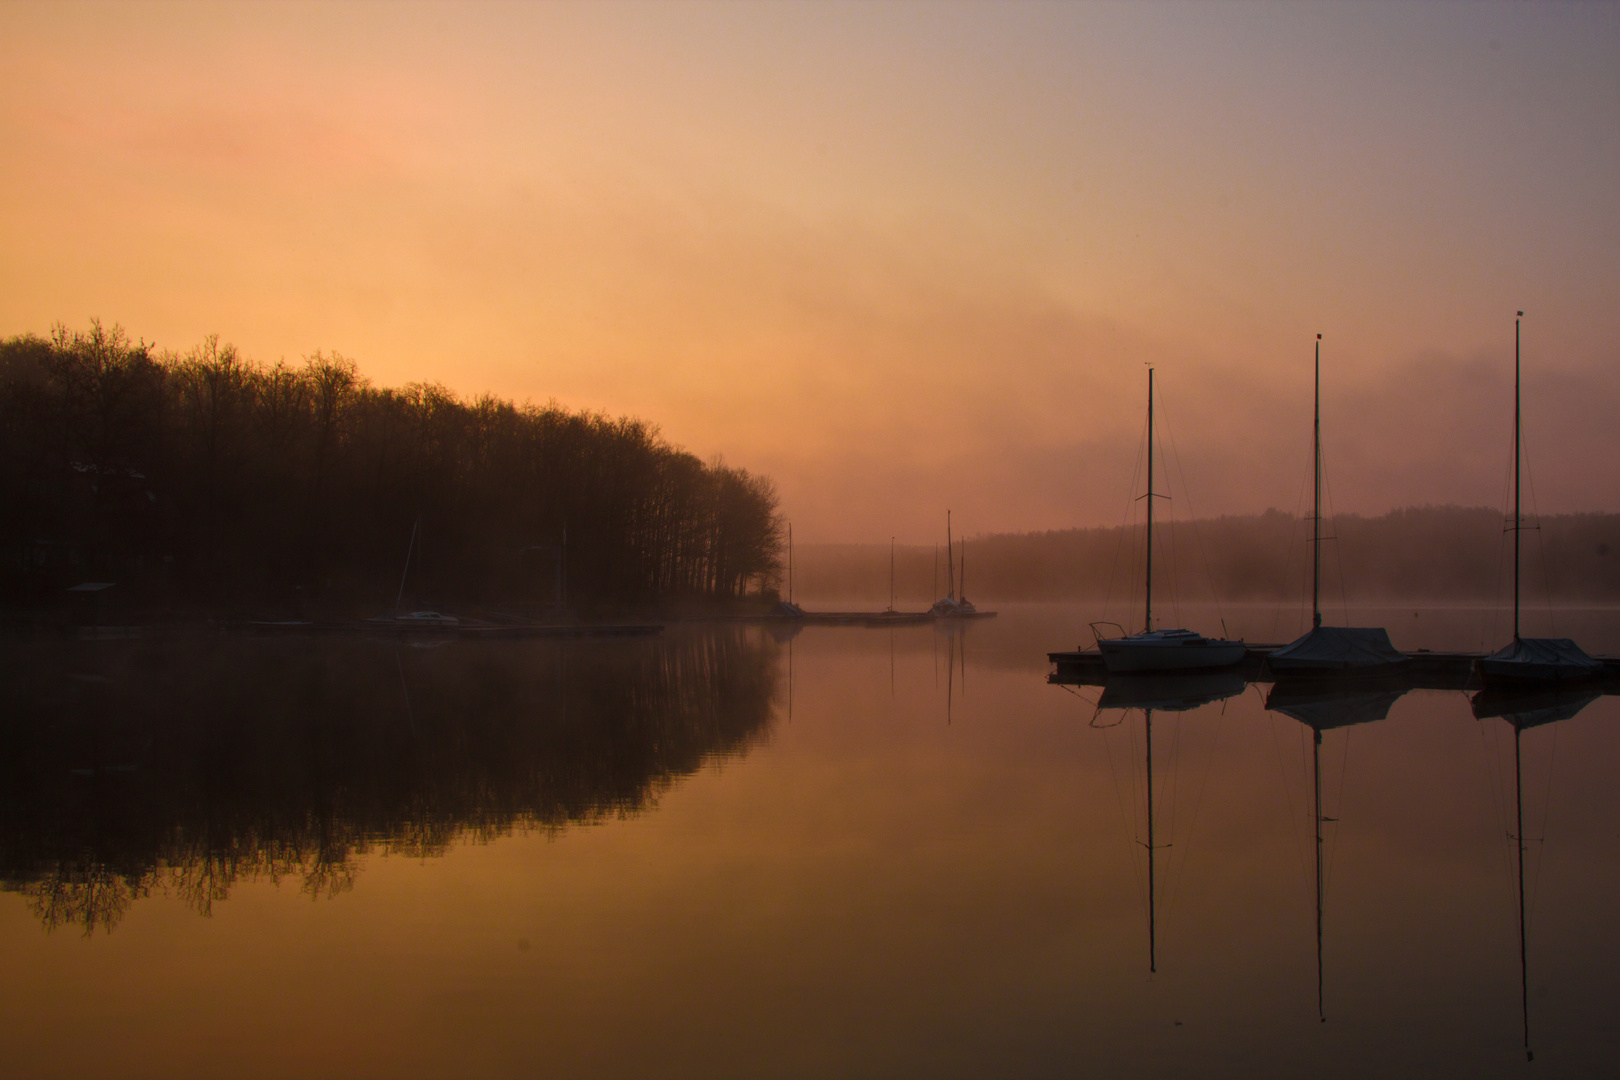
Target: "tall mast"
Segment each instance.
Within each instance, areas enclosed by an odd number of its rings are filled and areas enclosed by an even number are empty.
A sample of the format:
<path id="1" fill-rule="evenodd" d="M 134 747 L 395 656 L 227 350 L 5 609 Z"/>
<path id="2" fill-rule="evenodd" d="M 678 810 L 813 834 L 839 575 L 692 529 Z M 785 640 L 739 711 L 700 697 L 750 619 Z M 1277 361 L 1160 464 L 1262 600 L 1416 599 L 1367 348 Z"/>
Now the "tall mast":
<path id="1" fill-rule="evenodd" d="M 962 575 L 957 580 L 957 584 L 962 585 L 962 599 L 967 600 L 967 536 L 962 537 Z"/>
<path id="2" fill-rule="evenodd" d="M 894 611 L 895 591 L 895 538 L 891 535 L 891 555 L 890 578 L 890 593 L 889 610 Z"/>
<path id="3" fill-rule="evenodd" d="M 1154 436 L 1153 419 L 1153 370 L 1150 366 L 1149 375 L 1147 467 L 1146 522 L 1147 548 L 1146 557 L 1146 591 L 1144 632 L 1150 632 L 1152 628 L 1152 610 L 1153 498 L 1153 440 Z"/>
<path id="4" fill-rule="evenodd" d="M 949 596 L 954 602 L 956 598 L 953 545 L 951 526 L 951 512 L 948 508 L 947 513 L 947 556 L 948 576 Z"/>
<path id="5" fill-rule="evenodd" d="M 1516 645 L 1520 640 L 1520 536 L 1522 525 L 1520 479 L 1521 451 L 1520 357 L 1520 320 L 1524 314 L 1521 310 L 1515 320 L 1515 366 L 1514 465 L 1514 640 Z"/>
<path id="6" fill-rule="evenodd" d="M 1314 501 L 1313 524 L 1313 575 L 1312 582 L 1313 616 L 1313 629 L 1321 627 L 1321 615 L 1319 603 L 1320 565 L 1321 481 L 1320 425 L 1320 348 L 1321 334 L 1317 334 L 1315 362 L 1315 397 L 1313 440 L 1313 495 Z"/>
<path id="7" fill-rule="evenodd" d="M 396 596 L 395 612 L 397 615 L 403 596 L 403 591 L 408 574 L 411 557 L 414 551 L 414 544 L 420 524 L 420 515 L 413 525 L 413 529 L 408 546 L 407 556 L 398 592 Z"/>
<path id="8" fill-rule="evenodd" d="M 788 530 L 788 601 L 791 606 L 793 602 L 793 549 L 792 526 L 790 521 L 787 526 Z"/>

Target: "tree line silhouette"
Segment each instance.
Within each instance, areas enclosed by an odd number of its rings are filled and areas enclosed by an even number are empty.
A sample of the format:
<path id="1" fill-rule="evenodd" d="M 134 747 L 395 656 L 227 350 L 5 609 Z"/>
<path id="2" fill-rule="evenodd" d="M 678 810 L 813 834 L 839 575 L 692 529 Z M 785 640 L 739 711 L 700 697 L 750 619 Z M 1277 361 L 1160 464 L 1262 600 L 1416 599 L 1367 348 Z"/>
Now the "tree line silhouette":
<path id="1" fill-rule="evenodd" d="M 318 352 L 299 365 L 255 363 L 215 336 L 183 354 L 167 352 L 93 320 L 84 332 L 58 325 L 48 339 L 25 334 L 0 341 L 0 499 L 5 506 L 0 587 L 11 601 L 39 600 L 86 578 L 114 582 L 148 600 L 248 605 L 304 599 L 392 601 L 410 547 L 409 593 L 420 602 L 551 601 L 566 559 L 568 598 L 590 602 L 640 602 L 678 596 L 729 598 L 772 584 L 779 572 L 780 520 L 770 479 L 674 448 L 648 422 L 482 396 L 466 401 L 439 384 L 373 387 L 349 358 Z"/>

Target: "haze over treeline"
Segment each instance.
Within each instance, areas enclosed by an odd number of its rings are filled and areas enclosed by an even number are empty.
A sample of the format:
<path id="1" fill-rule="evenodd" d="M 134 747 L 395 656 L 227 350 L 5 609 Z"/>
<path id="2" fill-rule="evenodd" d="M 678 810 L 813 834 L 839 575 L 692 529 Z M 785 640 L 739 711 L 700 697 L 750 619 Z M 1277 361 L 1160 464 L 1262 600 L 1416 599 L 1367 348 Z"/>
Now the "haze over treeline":
<path id="1" fill-rule="evenodd" d="M 1405 508 L 1375 518 L 1343 513 L 1332 520 L 1323 547 L 1323 606 L 1348 598 L 1486 602 L 1511 600 L 1511 533 L 1504 533 L 1504 515 L 1493 508 L 1431 507 Z M 1260 515 L 1232 516 L 1155 526 L 1155 590 L 1162 601 L 1308 600 L 1310 585 L 1310 520 L 1273 510 Z M 966 595 L 975 601 L 1110 600 L 1122 610 L 1140 604 L 1145 557 L 1142 525 L 973 536 L 965 544 Z M 1620 513 L 1545 515 L 1533 531 L 1526 531 L 1523 580 L 1526 602 L 1620 602 Z M 889 545 L 802 545 L 793 554 L 797 598 L 887 598 L 889 591 Z M 949 578 L 944 556 L 931 547 L 906 546 L 895 549 L 896 592 L 908 603 L 943 594 Z"/>
<path id="2" fill-rule="evenodd" d="M 29 335 L 0 340 L 0 500 L 7 509 L 0 530 L 0 594 L 13 601 L 45 598 L 86 579 L 112 582 L 147 601 L 253 605 L 309 599 L 392 604 L 409 549 L 413 549 L 405 596 L 419 602 L 552 601 L 565 537 L 569 600 L 628 603 L 672 596 L 732 597 L 775 573 L 779 531 L 775 490 L 768 479 L 673 447 L 646 421 L 482 397 L 465 401 L 437 384 L 375 387 L 343 356 L 316 352 L 300 366 L 256 364 L 213 336 L 184 354 L 162 351 L 94 321 L 85 332 L 58 326 L 49 339 Z"/>

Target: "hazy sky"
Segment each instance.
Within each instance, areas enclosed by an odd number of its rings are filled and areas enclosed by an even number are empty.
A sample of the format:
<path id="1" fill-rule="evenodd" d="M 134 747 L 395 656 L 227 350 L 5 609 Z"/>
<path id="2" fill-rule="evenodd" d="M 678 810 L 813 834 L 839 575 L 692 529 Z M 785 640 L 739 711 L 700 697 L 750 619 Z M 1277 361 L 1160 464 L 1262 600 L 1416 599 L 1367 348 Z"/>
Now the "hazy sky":
<path id="1" fill-rule="evenodd" d="M 177 350 L 214 331 L 262 361 L 337 349 L 385 385 L 416 380 L 652 418 L 673 442 L 774 476 L 799 538 L 933 540 L 948 505 L 969 532 L 1117 522 L 1126 513 L 1143 420 L 1146 363 L 1157 364 L 1173 443 L 1197 514 L 1297 508 L 1308 471 L 1311 343 L 1324 333 L 1325 448 L 1336 509 L 1369 512 L 1410 503 L 1500 504 L 1510 452 L 1513 311 L 1525 309 L 1526 427 L 1540 510 L 1620 508 L 1620 4 L 1011 4 L 0 5 L 0 335 L 101 318 Z"/>

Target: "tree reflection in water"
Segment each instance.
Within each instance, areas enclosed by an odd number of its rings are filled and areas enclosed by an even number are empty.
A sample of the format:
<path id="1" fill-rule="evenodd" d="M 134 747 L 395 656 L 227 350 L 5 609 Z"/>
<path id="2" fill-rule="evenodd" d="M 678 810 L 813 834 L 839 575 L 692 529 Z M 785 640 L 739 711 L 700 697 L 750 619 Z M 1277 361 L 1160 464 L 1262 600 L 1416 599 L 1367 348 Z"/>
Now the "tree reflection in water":
<path id="1" fill-rule="evenodd" d="M 776 687 L 776 645 L 754 630 L 727 628 L 628 641 L 450 643 L 434 649 L 363 640 L 211 640 L 199 642 L 11 643 L 0 660 L 0 887 L 23 893 L 43 926 L 111 930 L 137 901 L 155 890 L 180 897 L 204 916 L 241 881 L 293 879 L 312 897 L 332 897 L 353 887 L 360 856 L 377 851 L 424 857 L 442 854 L 457 842 L 629 816 L 650 808 L 669 786 L 716 755 L 740 755 L 768 736 Z"/>

